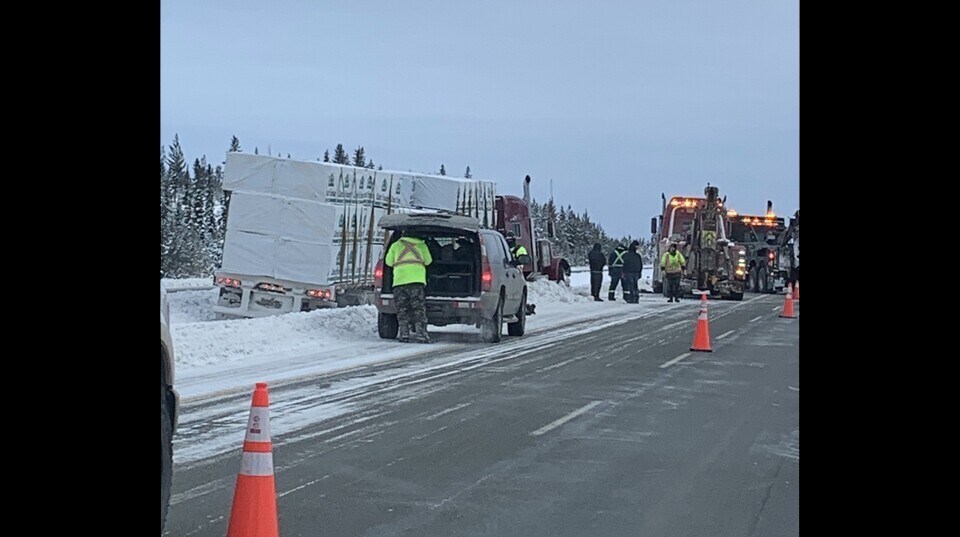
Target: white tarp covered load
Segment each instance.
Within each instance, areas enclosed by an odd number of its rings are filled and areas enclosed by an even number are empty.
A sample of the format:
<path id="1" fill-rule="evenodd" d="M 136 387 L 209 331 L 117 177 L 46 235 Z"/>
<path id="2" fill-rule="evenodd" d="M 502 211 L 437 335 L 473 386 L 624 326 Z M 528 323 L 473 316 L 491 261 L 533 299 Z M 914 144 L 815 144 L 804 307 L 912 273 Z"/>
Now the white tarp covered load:
<path id="1" fill-rule="evenodd" d="M 222 270 L 236 274 L 246 274 L 295 281 L 313 282 L 326 280 L 334 260 L 333 235 L 336 229 L 337 213 L 336 208 L 328 204 L 273 195 L 235 191 L 231 196 L 222 266 Z"/>
<path id="2" fill-rule="evenodd" d="M 240 153 L 227 153 L 223 187 L 227 191 L 242 191 L 275 194 L 302 199 L 335 203 L 360 200 L 369 202 L 374 196 L 378 206 L 407 207 L 411 206 L 412 175 L 388 171 L 381 171 L 327 163 L 309 162 Z"/>
<path id="3" fill-rule="evenodd" d="M 227 153 L 223 188 L 232 193 L 229 209 L 222 270 L 229 273 L 256 275 L 315 284 L 369 282 L 383 246 L 384 231 L 375 224 L 387 212 L 404 212 L 420 208 L 454 211 L 479 218 L 485 225 L 493 225 L 494 182 L 364 168 L 240 153 Z"/>

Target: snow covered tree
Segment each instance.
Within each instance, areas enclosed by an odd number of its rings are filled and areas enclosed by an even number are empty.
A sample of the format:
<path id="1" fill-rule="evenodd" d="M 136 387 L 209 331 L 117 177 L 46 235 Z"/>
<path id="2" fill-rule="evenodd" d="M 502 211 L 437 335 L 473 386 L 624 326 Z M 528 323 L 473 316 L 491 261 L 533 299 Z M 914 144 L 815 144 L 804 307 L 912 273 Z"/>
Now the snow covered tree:
<path id="1" fill-rule="evenodd" d="M 231 140 L 230 147 L 229 146 L 228 152 L 242 152 L 242 149 L 240 147 L 239 139 L 234 135 Z"/>
<path id="2" fill-rule="evenodd" d="M 338 144 L 335 149 L 334 157 L 333 162 L 337 164 L 342 164 L 346 165 L 349 164 L 349 157 L 344 149 L 342 144 Z"/>
<path id="3" fill-rule="evenodd" d="M 465 172 L 464 178 L 471 179 L 469 178 L 473 178 L 472 177 L 469 165 L 468 167 L 467 165 Z"/>
<path id="4" fill-rule="evenodd" d="M 442 163 L 439 171 L 439 175 L 445 176 L 446 175 L 446 171 L 444 166 Z"/>
<path id="5" fill-rule="evenodd" d="M 330 162 L 329 153 L 329 151 L 325 149 L 323 157 L 323 162 Z"/>
<path id="6" fill-rule="evenodd" d="M 364 149 L 362 146 L 358 146 L 354 152 L 353 162 L 353 166 L 363 168 L 366 166 L 365 160 Z"/>
<path id="7" fill-rule="evenodd" d="M 374 169 L 375 167 L 374 161 L 371 159 L 370 159 L 367 164 L 366 168 L 370 169 Z"/>

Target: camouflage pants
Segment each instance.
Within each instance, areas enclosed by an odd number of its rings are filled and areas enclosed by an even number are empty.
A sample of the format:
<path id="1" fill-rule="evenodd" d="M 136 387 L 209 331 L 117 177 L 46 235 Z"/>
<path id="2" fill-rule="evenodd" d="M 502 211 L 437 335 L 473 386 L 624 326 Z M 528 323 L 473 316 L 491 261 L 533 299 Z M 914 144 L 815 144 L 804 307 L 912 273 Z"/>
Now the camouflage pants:
<path id="1" fill-rule="evenodd" d="M 408 339 L 410 326 L 414 326 L 418 337 L 427 338 L 427 321 L 425 299 L 425 284 L 414 283 L 394 287 L 393 292 L 396 302 L 400 339 Z"/>

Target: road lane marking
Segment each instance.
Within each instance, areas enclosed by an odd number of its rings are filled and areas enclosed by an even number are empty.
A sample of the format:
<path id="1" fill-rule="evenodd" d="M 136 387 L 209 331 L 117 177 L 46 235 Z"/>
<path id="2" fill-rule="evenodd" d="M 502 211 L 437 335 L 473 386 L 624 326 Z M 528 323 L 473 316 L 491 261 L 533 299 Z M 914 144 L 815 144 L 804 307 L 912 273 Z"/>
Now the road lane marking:
<path id="1" fill-rule="evenodd" d="M 464 408 L 471 405 L 473 403 L 467 402 L 466 403 L 462 403 L 455 406 L 451 407 L 429 416 L 423 419 L 428 420 L 432 420 L 437 418 L 448 413 Z"/>
<path id="2" fill-rule="evenodd" d="M 287 495 L 296 491 L 301 490 L 318 482 L 330 477 L 330 473 L 320 478 L 318 478 L 296 487 L 288 491 L 278 494 L 277 498 L 283 497 Z"/>
<path id="3" fill-rule="evenodd" d="M 719 339 L 717 340 L 722 339 L 728 336 L 734 332 L 734 330 L 730 330 L 721 335 L 716 338 Z"/>
<path id="4" fill-rule="evenodd" d="M 578 409 L 561 418 L 554 421 L 537 430 L 530 433 L 531 436 L 538 436 L 558 427 L 584 413 L 587 412 L 598 405 L 602 403 L 602 401 L 594 401 Z"/>
<path id="5" fill-rule="evenodd" d="M 777 312 L 776 311 L 780 310 L 780 306 L 776 306 L 778 307 L 774 307 L 771 311 Z"/>
<path id="6" fill-rule="evenodd" d="M 578 360 L 582 358 L 578 356 L 579 357 L 572 358 L 556 364 L 551 365 L 541 369 L 539 369 L 535 372 L 545 372 L 557 368 L 558 368 Z"/>
<path id="7" fill-rule="evenodd" d="M 748 322 L 752 323 L 757 321 L 763 318 L 762 317 L 762 316 L 758 316 Z"/>
<path id="8" fill-rule="evenodd" d="M 680 355 L 659 366 L 661 368 L 665 368 L 675 364 L 676 363 L 689 356 L 692 354 L 688 352 Z"/>

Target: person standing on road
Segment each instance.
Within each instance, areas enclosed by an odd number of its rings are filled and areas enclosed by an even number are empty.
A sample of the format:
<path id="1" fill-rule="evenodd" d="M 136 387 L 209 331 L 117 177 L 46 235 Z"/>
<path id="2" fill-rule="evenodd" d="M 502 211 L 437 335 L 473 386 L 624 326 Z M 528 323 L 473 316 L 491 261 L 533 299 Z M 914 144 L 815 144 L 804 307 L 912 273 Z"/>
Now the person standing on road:
<path id="1" fill-rule="evenodd" d="M 427 319 L 425 301 L 426 267 L 432 263 L 433 259 L 427 246 L 423 240 L 407 232 L 402 237 L 391 245 L 385 257 L 385 264 L 393 268 L 393 293 L 396 301 L 399 330 L 398 340 L 402 342 L 410 342 L 409 329 L 412 322 L 415 326 L 418 342 L 431 343 L 427 330 Z"/>
<path id="2" fill-rule="evenodd" d="M 588 259 L 590 270 L 591 294 L 595 301 L 604 301 L 599 295 L 601 289 L 603 276 L 603 269 L 606 264 L 606 259 L 601 251 L 601 243 L 595 243 L 592 250 L 588 254 Z"/>
<path id="3" fill-rule="evenodd" d="M 682 253 L 678 252 L 676 243 L 671 243 L 669 247 L 668 252 L 664 253 L 660 261 L 660 268 L 665 277 L 665 285 L 668 302 L 680 302 L 680 281 L 682 272 L 686 267 L 686 261 Z"/>
<path id="4" fill-rule="evenodd" d="M 642 258 L 637 251 L 639 245 L 639 241 L 634 241 L 630 244 L 628 252 L 623 257 L 624 263 L 623 267 L 624 289 L 624 298 L 626 302 L 637 304 L 639 300 L 638 280 L 642 269 Z"/>
<path id="5" fill-rule="evenodd" d="M 623 278 L 623 270 L 624 256 L 626 253 L 626 248 L 621 245 L 617 245 L 615 249 L 609 254 L 607 262 L 609 269 L 610 283 L 608 301 L 615 301 L 615 293 L 618 284 Z M 624 282 L 624 289 L 626 289 L 626 285 Z"/>

